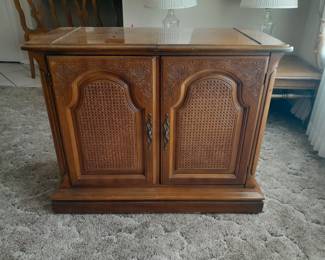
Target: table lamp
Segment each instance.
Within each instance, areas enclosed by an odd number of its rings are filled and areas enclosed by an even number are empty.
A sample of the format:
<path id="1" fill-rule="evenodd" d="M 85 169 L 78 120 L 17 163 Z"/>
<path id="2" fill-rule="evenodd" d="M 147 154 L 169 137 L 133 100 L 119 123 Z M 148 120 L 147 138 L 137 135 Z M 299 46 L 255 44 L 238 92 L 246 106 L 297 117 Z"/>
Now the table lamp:
<path id="1" fill-rule="evenodd" d="M 181 9 L 193 7 L 197 5 L 197 0 L 146 0 L 145 5 L 146 7 L 157 8 L 168 10 L 167 15 L 163 20 L 163 24 L 165 28 L 178 28 L 180 23 L 180 21 L 175 15 L 175 9 Z"/>
<path id="2" fill-rule="evenodd" d="M 271 9 L 280 9 L 297 8 L 298 6 L 298 0 L 242 0 L 241 3 L 241 7 L 248 8 L 261 8 L 265 9 L 264 23 L 261 28 L 263 32 L 270 34 L 272 33 L 273 27 L 273 23 L 272 18 Z"/>

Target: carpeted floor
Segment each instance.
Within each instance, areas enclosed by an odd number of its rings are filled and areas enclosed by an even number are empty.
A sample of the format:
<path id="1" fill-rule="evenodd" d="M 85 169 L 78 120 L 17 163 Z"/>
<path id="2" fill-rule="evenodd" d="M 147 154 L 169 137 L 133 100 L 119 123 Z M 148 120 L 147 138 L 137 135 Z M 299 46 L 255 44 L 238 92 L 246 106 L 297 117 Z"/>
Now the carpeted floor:
<path id="1" fill-rule="evenodd" d="M 41 90 L 36 88 L 0 87 L 0 259 L 181 259 L 312 259 L 325 259 L 325 160 L 318 158 L 309 145 L 302 126 L 298 122 L 282 113 L 271 113 L 267 129 L 257 175 L 266 196 L 264 212 L 258 215 L 202 214 L 96 215 L 54 215 L 50 209 L 49 196 L 58 185 L 58 170 Z"/>

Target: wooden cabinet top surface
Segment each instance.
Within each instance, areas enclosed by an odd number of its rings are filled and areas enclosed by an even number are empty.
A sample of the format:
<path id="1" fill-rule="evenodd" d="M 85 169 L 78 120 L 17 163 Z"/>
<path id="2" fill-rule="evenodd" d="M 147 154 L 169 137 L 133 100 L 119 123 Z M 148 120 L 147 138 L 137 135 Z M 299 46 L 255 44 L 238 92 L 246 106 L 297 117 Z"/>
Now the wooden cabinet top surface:
<path id="1" fill-rule="evenodd" d="M 113 51 L 118 52 L 139 51 L 151 53 L 176 52 L 220 52 L 225 51 L 264 52 L 276 51 L 285 52 L 291 52 L 293 48 L 289 45 L 268 35 L 258 31 L 246 30 L 231 28 L 208 28 L 192 29 L 166 30 L 159 28 L 145 28 L 79 27 L 75 28 L 69 27 L 62 27 L 34 38 L 23 45 L 24 50 L 51 52 L 73 52 L 96 51 Z"/>

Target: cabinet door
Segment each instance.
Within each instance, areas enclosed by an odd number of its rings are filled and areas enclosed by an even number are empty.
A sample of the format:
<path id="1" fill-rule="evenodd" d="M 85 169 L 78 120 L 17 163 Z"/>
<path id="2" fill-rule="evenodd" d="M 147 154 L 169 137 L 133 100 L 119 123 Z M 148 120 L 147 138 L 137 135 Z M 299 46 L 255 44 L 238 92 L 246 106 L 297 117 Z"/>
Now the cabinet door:
<path id="1" fill-rule="evenodd" d="M 73 185 L 101 186 L 110 185 L 155 184 L 158 174 L 158 160 L 153 159 L 158 156 L 159 146 L 156 132 L 158 127 L 156 92 L 156 57 L 102 57 L 50 56 L 48 60 L 51 73 L 57 109 L 70 179 Z"/>
<path id="2" fill-rule="evenodd" d="M 264 89 L 263 85 L 268 62 L 268 56 L 238 56 L 230 57 L 221 56 L 217 57 L 166 57 L 162 59 L 162 104 L 161 113 L 162 135 L 161 157 L 162 179 L 162 183 L 189 184 L 244 184 L 249 162 L 252 156 L 251 149 L 255 136 L 259 108 Z"/>

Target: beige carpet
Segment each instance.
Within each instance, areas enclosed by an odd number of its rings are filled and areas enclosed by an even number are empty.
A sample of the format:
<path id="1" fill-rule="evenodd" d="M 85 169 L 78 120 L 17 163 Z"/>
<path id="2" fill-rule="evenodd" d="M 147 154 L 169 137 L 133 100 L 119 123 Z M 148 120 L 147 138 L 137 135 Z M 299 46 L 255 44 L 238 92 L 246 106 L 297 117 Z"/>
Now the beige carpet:
<path id="1" fill-rule="evenodd" d="M 266 201 L 263 213 L 256 215 L 173 214 L 153 215 L 53 215 L 50 209 L 49 196 L 58 185 L 58 171 L 41 90 L 37 88 L 0 87 L 0 259 L 171 259 L 291 259 L 325 259 L 325 160 L 318 158 L 309 145 L 302 126 L 296 121 L 283 113 L 271 113 L 257 174 L 266 196 Z"/>

